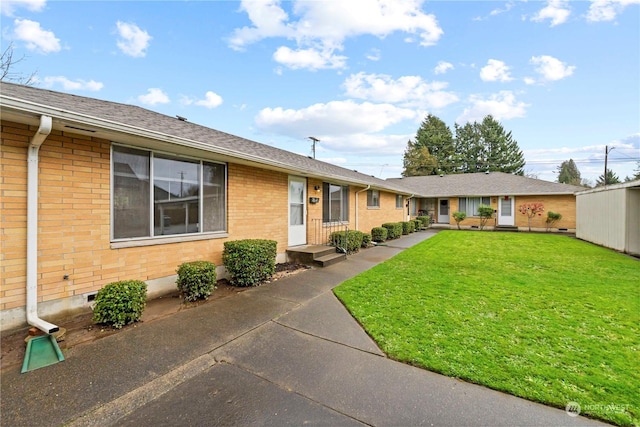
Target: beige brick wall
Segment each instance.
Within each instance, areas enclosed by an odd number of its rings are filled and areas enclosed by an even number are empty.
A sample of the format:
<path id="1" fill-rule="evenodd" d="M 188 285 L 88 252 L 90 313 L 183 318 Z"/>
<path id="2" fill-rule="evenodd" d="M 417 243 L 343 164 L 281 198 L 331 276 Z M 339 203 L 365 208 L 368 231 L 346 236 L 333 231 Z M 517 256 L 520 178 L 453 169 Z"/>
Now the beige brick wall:
<path id="1" fill-rule="evenodd" d="M 558 228 L 575 229 L 576 225 L 576 195 L 549 195 L 545 196 L 519 196 L 515 198 L 516 226 L 521 227 L 528 227 L 527 216 L 520 213 L 519 208 L 521 205 L 529 203 L 541 203 L 545 206 L 541 216 L 537 216 L 531 220 L 531 228 L 547 228 L 545 223 L 547 216 L 547 212 L 551 211 L 562 214 L 562 219 L 555 224 L 553 228 Z"/>
<path id="2" fill-rule="evenodd" d="M 133 247 L 113 248 L 110 239 L 110 141 L 66 132 L 52 131 L 39 151 L 38 302 L 51 302 L 69 298 L 83 298 L 86 294 L 95 292 L 110 282 L 127 279 L 152 280 L 172 276 L 180 263 L 206 258 L 221 266 L 224 241 L 250 238 L 272 239 L 278 241 L 278 253 L 284 253 L 288 243 L 288 174 L 228 163 L 228 237 Z M 0 311 L 25 307 L 26 293 L 27 147 L 37 128 L 2 120 L 0 124 L 0 210 L 1 231 L 0 238 Z M 395 194 L 381 192 L 381 209 L 367 209 L 366 191 L 358 195 L 359 229 L 365 233 L 385 222 L 404 220 L 404 209 L 395 209 Z M 322 191 L 316 192 L 314 186 L 322 187 L 322 180 L 307 179 L 308 197 L 320 197 L 320 203 L 308 205 L 307 220 L 310 238 L 313 233 L 313 219 L 322 219 Z M 350 186 L 349 227 L 355 228 L 356 192 L 365 188 Z"/>
<path id="3" fill-rule="evenodd" d="M 228 239 L 223 238 L 138 247 L 111 249 L 110 240 L 110 142 L 84 136 L 53 131 L 40 149 L 39 180 L 38 296 L 39 302 L 71 297 L 97 291 L 109 282 L 125 279 L 151 280 L 173 275 L 179 263 L 199 259 L 208 259 L 220 266 L 224 240 L 251 238 L 272 239 L 278 241 L 278 252 L 284 252 L 287 246 L 288 176 L 284 174 L 233 164 L 228 164 Z M 27 173 L 26 158 L 29 141 L 37 128 L 2 121 L 1 127 L 1 218 L 2 224 L 0 265 L 0 311 L 24 306 L 26 297 L 26 217 Z M 62 279 L 67 274 L 70 280 Z"/>
<path id="4" fill-rule="evenodd" d="M 515 226 L 522 228 L 528 228 L 528 223 L 527 216 L 519 213 L 519 206 L 528 203 L 543 203 L 544 207 L 544 211 L 541 216 L 537 216 L 532 219 L 531 225 L 532 229 L 545 229 L 547 224 L 545 224 L 547 212 L 551 211 L 562 214 L 563 218 L 555 224 L 554 228 L 564 228 L 574 230 L 576 222 L 575 195 L 546 195 L 544 196 L 516 196 L 514 201 L 515 217 Z M 452 215 L 458 208 L 458 197 L 453 197 L 449 199 L 450 207 L 450 224 L 455 227 L 456 225 Z M 466 228 L 480 225 L 480 219 L 468 216 L 465 220 L 461 222 L 461 227 Z M 495 195 L 490 198 L 490 203 L 494 210 L 498 210 L 498 199 Z M 487 227 L 496 225 L 493 217 L 486 224 Z"/>
<path id="5" fill-rule="evenodd" d="M 367 207 L 367 192 L 365 191 L 358 195 L 358 207 L 359 213 L 358 230 L 367 233 L 371 233 L 371 229 L 375 227 L 380 227 L 383 223 L 392 222 L 400 222 L 407 220 L 406 208 L 396 209 L 396 193 L 380 192 L 380 208 L 371 208 Z M 403 207 L 407 200 L 403 199 Z M 357 190 L 363 190 L 361 188 Z"/>

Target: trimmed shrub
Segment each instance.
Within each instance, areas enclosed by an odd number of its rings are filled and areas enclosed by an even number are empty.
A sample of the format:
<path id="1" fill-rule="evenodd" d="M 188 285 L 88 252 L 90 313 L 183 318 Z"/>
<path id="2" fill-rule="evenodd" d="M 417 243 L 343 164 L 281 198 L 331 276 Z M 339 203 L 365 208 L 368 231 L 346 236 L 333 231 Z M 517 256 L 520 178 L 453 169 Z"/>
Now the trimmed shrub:
<path id="1" fill-rule="evenodd" d="M 374 227 L 371 231 L 372 240 L 375 242 L 383 242 L 387 240 L 388 233 L 388 229 L 384 227 Z"/>
<path id="2" fill-rule="evenodd" d="M 361 247 L 364 248 L 368 248 L 370 245 L 372 241 L 372 237 L 371 234 L 367 233 L 362 233 L 362 243 Z"/>
<path id="3" fill-rule="evenodd" d="M 456 211 L 452 213 L 452 215 L 457 225 L 457 228 L 460 229 L 460 222 L 464 221 L 466 219 L 467 215 L 465 212 L 457 211 Z"/>
<path id="4" fill-rule="evenodd" d="M 430 216 L 417 216 L 419 217 L 415 218 L 421 222 L 421 227 L 428 228 L 430 224 Z"/>
<path id="5" fill-rule="evenodd" d="M 421 230 L 421 228 L 422 222 L 420 220 L 416 219 L 413 220 L 414 224 L 414 229 L 416 232 Z"/>
<path id="6" fill-rule="evenodd" d="M 407 235 L 414 232 L 415 230 L 415 224 L 414 222 L 410 220 L 411 221 L 404 221 L 400 224 L 402 224 L 402 233 L 403 235 Z"/>
<path id="7" fill-rule="evenodd" d="M 546 226 L 546 231 L 550 231 L 550 230 L 556 223 L 562 219 L 562 215 L 559 213 L 557 213 L 550 211 L 547 212 L 547 217 L 545 222 Z"/>
<path id="8" fill-rule="evenodd" d="M 185 302 L 191 302 L 200 299 L 207 299 L 212 292 L 216 287 L 216 265 L 208 261 L 194 261 L 181 264 L 177 270 L 178 277 L 176 283 L 179 291 Z"/>
<path id="9" fill-rule="evenodd" d="M 262 282 L 272 277 L 275 271 L 277 248 L 277 242 L 272 240 L 254 239 L 243 239 L 245 240 L 229 241 L 224 243 L 223 257 L 223 261 L 229 276 L 230 285 L 241 287 L 257 286 Z"/>
<path id="10" fill-rule="evenodd" d="M 402 223 L 399 222 L 395 223 L 385 223 L 381 226 L 387 228 L 388 232 L 387 239 L 389 240 L 399 238 L 402 234 L 403 230 L 403 226 Z"/>
<path id="11" fill-rule="evenodd" d="M 356 230 L 346 230 L 348 231 L 333 232 L 330 236 L 330 244 L 333 246 L 344 249 L 349 254 L 354 253 L 359 251 L 360 247 L 362 247 L 363 237 L 364 233 Z"/>
<path id="12" fill-rule="evenodd" d="M 119 329 L 128 324 L 138 321 L 142 316 L 146 303 L 147 285 L 143 281 L 137 280 L 125 280 L 107 284 L 96 293 L 94 312 L 92 320 L 96 323 L 108 324 L 117 329 Z"/>
<path id="13" fill-rule="evenodd" d="M 489 205 L 485 205 L 481 204 L 478 207 L 478 213 L 480 217 L 480 228 L 482 231 L 484 227 L 488 221 L 488 220 L 492 218 L 494 213 L 494 209 Z"/>

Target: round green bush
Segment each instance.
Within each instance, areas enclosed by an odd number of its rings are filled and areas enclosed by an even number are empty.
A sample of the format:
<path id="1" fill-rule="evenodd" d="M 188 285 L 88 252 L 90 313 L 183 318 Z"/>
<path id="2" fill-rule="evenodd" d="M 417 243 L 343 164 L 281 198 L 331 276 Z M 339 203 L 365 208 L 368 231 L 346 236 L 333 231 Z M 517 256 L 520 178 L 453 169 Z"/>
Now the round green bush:
<path id="1" fill-rule="evenodd" d="M 223 257 L 223 262 L 227 271 L 231 285 L 243 287 L 257 286 L 262 282 L 271 278 L 275 272 L 277 249 L 277 242 L 272 240 L 256 239 L 246 239 L 242 240 L 230 241 L 224 243 Z"/>
<path id="2" fill-rule="evenodd" d="M 371 236 L 373 241 L 378 242 L 383 242 L 387 240 L 388 234 L 388 229 L 384 227 L 373 227 L 371 231 Z"/>
<path id="3" fill-rule="evenodd" d="M 114 328 L 119 329 L 128 324 L 138 321 L 142 316 L 146 303 L 147 285 L 143 282 L 139 280 L 126 280 L 108 284 L 98 291 L 95 300 L 94 314 L 92 320 L 96 323 L 108 324 L 113 326 Z"/>
<path id="4" fill-rule="evenodd" d="M 207 261 L 194 261 L 181 264 L 177 270 L 178 277 L 176 283 L 178 289 L 185 302 L 195 301 L 199 299 L 207 299 L 216 287 L 216 267 L 214 263 Z"/>

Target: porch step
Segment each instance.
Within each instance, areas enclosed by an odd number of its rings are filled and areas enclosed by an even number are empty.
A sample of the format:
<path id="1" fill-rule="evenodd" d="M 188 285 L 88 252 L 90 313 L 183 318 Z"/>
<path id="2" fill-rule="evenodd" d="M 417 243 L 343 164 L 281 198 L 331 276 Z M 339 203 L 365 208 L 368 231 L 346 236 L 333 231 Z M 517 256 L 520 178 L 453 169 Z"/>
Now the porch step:
<path id="1" fill-rule="evenodd" d="M 519 230 L 520 229 L 516 226 L 512 226 L 498 225 L 494 227 L 494 231 L 499 231 L 518 232 Z"/>
<path id="2" fill-rule="evenodd" d="M 343 253 L 337 253 L 335 247 L 318 245 L 313 245 L 311 246 L 301 246 L 287 249 L 287 254 L 290 261 L 309 265 L 314 264 L 323 267 L 328 266 L 346 259 L 346 255 Z"/>

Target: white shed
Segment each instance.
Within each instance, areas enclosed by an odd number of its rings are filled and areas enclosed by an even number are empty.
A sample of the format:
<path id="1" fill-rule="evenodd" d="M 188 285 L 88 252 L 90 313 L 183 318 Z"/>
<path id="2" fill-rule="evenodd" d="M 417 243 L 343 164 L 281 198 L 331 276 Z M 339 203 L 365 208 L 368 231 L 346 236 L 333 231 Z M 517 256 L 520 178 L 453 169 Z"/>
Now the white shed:
<path id="1" fill-rule="evenodd" d="M 640 180 L 639 180 L 582 191 L 576 194 L 576 237 L 588 241 L 623 252 L 638 256 L 640 256 Z"/>

